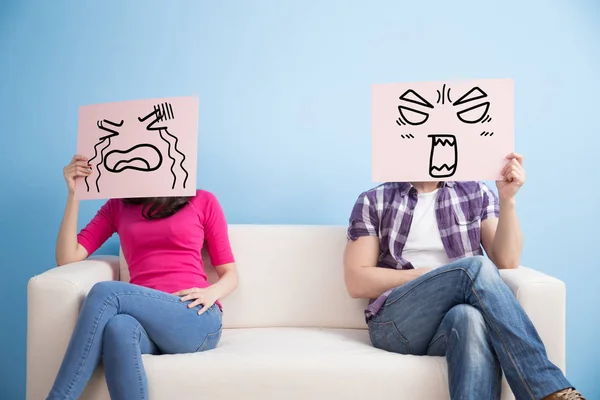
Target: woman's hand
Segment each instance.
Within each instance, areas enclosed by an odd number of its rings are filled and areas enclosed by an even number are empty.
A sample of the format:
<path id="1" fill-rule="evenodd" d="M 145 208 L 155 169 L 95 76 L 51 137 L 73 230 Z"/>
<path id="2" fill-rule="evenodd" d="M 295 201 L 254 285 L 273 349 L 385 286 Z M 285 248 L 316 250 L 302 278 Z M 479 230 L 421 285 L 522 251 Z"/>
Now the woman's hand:
<path id="1" fill-rule="evenodd" d="M 71 194 L 75 192 L 75 186 L 76 178 L 81 176 L 85 177 L 90 175 L 92 170 L 91 166 L 88 162 L 88 160 L 86 157 L 79 155 L 75 155 L 67 166 L 64 167 L 63 171 L 65 180 L 67 184 L 68 189 Z"/>
<path id="2" fill-rule="evenodd" d="M 199 305 L 204 306 L 198 311 L 198 315 L 200 315 L 209 309 L 218 299 L 218 295 L 216 290 L 212 287 L 208 287 L 206 288 L 193 288 L 179 291 L 173 294 L 181 297 L 182 302 L 193 300 L 189 305 L 188 303 L 188 308 L 193 308 Z"/>

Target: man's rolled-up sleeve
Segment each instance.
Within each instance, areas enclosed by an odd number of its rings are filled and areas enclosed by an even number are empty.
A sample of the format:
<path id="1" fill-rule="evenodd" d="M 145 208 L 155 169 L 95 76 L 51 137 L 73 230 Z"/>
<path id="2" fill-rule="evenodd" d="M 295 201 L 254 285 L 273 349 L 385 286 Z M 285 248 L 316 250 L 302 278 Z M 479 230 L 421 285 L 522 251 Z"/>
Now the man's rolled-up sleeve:
<path id="1" fill-rule="evenodd" d="M 347 235 L 349 240 L 354 241 L 363 236 L 379 236 L 378 227 L 379 225 L 377 212 L 367 193 L 365 192 L 360 195 L 356 201 L 351 213 Z"/>

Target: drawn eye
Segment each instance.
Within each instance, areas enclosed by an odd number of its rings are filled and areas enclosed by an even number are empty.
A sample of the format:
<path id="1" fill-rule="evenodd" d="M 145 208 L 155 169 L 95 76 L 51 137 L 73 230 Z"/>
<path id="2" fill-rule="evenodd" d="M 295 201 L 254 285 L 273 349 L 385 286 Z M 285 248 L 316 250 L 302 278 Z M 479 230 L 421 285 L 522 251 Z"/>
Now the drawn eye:
<path id="1" fill-rule="evenodd" d="M 409 124 L 414 126 L 423 124 L 428 120 L 429 114 L 424 112 L 403 106 L 399 106 L 398 108 L 401 118 Z"/>
<path id="2" fill-rule="evenodd" d="M 401 117 L 397 121 L 398 125 L 409 124 L 414 126 L 423 124 L 429 119 L 429 113 L 405 106 L 401 105 L 397 107 Z M 433 105 L 415 91 L 411 89 L 409 89 L 400 96 L 399 99 L 422 107 L 433 109 Z"/>
<path id="3" fill-rule="evenodd" d="M 457 112 L 458 119 L 464 123 L 473 124 L 480 122 L 486 117 L 490 106 L 490 102 L 484 102 Z M 457 106 L 476 101 L 487 97 L 487 95 L 480 87 L 474 87 L 453 103 L 453 106 Z"/>
<path id="4" fill-rule="evenodd" d="M 109 132 L 109 134 L 102 137 L 98 140 L 102 141 L 119 135 L 119 132 L 115 130 L 117 128 L 123 127 L 124 121 L 122 120 L 118 123 L 105 119 L 101 121 L 97 121 L 97 127 L 102 130 L 108 132 Z M 114 129 L 108 127 L 105 125 L 109 125 L 113 127 L 116 128 Z"/>
<path id="5" fill-rule="evenodd" d="M 490 104 L 489 102 L 485 102 L 478 105 L 468 108 L 457 113 L 457 117 L 464 123 L 473 124 L 480 122 L 486 116 L 489 109 Z"/>

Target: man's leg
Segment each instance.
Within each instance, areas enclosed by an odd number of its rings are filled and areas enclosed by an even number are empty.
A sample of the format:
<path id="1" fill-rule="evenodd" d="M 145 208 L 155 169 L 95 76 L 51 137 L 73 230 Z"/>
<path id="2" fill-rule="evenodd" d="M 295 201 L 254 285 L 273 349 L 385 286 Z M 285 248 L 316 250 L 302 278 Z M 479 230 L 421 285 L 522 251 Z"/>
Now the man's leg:
<path id="1" fill-rule="evenodd" d="M 374 345 L 388 350 L 419 355 L 427 354 L 427 349 L 434 335 L 447 313 L 456 305 L 465 304 L 471 305 L 481 313 L 487 325 L 491 343 L 509 383 L 517 398 L 537 400 L 565 388 L 572 387 L 558 368 L 548 360 L 544 346 L 532 323 L 500 276 L 496 267 L 485 257 L 472 257 L 459 260 L 424 275 L 392 291 L 379 314 L 372 319 L 369 325 L 372 331 L 371 336 Z"/>
<path id="2" fill-rule="evenodd" d="M 484 399 L 495 400 L 500 399 L 501 389 L 501 371 L 499 362 L 494 351 L 490 340 L 487 326 L 481 313 L 470 305 L 462 304 L 453 307 L 444 317 L 427 350 L 427 355 L 434 356 L 445 356 L 447 360 L 451 399 L 471 399 L 475 400 Z"/>
<path id="3" fill-rule="evenodd" d="M 148 384 L 142 361 L 142 354 L 160 354 L 158 347 L 148 336 L 145 330 L 135 318 L 125 314 L 118 314 L 109 320 L 104 330 L 102 349 L 102 355 L 106 380 L 111 400 L 132 400 L 137 399 L 148 400 Z"/>

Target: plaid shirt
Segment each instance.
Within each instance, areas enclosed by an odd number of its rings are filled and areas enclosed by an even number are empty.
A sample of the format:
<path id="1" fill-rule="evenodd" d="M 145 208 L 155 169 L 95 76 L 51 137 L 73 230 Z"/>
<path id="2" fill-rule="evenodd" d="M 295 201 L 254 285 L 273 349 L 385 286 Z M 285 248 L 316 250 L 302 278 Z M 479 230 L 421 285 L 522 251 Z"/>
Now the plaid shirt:
<path id="1" fill-rule="evenodd" d="M 417 191 L 410 183 L 401 183 L 391 182 L 383 184 L 363 193 L 358 197 L 351 214 L 348 232 L 348 239 L 353 241 L 362 236 L 379 236 L 380 250 L 378 267 L 396 269 L 413 269 L 412 265 L 401 256 L 410 230 L 414 210 L 418 200 Z M 499 214 L 498 196 L 483 182 L 442 182 L 437 198 L 435 208 L 437 222 L 443 245 L 450 261 L 465 257 L 483 254 L 480 235 L 481 221 L 487 218 L 497 218 Z M 393 288 L 371 301 L 365 313 L 367 320 L 377 313 Z"/>

